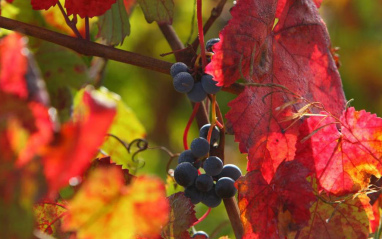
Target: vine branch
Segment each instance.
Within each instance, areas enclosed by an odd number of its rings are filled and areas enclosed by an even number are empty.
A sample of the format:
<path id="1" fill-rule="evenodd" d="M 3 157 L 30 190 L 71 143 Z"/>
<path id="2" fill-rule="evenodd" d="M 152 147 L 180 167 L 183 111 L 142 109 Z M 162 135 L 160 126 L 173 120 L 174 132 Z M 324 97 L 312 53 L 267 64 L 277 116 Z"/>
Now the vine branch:
<path id="1" fill-rule="evenodd" d="M 18 32 L 30 36 L 60 45 L 73 50 L 81 54 L 89 56 L 97 56 L 129 64 L 151 70 L 167 74 L 169 73 L 172 63 L 146 56 L 131 52 L 118 49 L 82 39 L 72 37 L 59 33 L 11 19 L 5 18 L 0 16 L 0 27 Z"/>

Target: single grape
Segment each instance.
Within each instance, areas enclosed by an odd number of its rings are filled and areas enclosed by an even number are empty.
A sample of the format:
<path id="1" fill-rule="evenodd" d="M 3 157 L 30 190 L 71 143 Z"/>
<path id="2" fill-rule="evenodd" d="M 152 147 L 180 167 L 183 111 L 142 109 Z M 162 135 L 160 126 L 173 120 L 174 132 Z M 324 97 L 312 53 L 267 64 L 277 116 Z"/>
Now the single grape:
<path id="1" fill-rule="evenodd" d="M 203 197 L 201 202 L 207 206 L 212 208 L 216 207 L 221 204 L 222 199 L 217 195 L 215 191 L 215 187 L 214 186 L 211 190 L 205 193 L 203 193 Z"/>
<path id="2" fill-rule="evenodd" d="M 194 156 L 199 158 L 204 156 L 209 152 L 210 146 L 210 145 L 206 139 L 200 137 L 195 139 L 191 142 L 191 146 L 190 147 L 192 152 Z"/>
<path id="3" fill-rule="evenodd" d="M 233 197 L 236 194 L 237 190 L 235 187 L 235 182 L 232 178 L 226 177 L 221 177 L 216 183 L 215 189 L 216 193 L 221 199 Z"/>
<path id="4" fill-rule="evenodd" d="M 215 94 L 220 91 L 221 87 L 216 85 L 217 83 L 218 82 L 214 81 L 212 76 L 208 74 L 206 74 L 202 76 L 201 79 L 202 86 L 204 91 L 209 94 Z"/>
<path id="5" fill-rule="evenodd" d="M 206 43 L 206 51 L 211 52 L 213 52 L 213 45 L 220 41 L 220 38 L 211 38 L 213 39 L 209 39 Z"/>
<path id="6" fill-rule="evenodd" d="M 194 186 L 190 186 L 186 188 L 184 192 L 186 197 L 190 198 L 191 202 L 194 204 L 200 203 L 202 199 L 203 194 Z"/>
<path id="7" fill-rule="evenodd" d="M 207 233 L 203 231 L 198 231 L 193 234 L 192 238 L 199 239 L 208 239 L 209 237 Z"/>
<path id="8" fill-rule="evenodd" d="M 211 145 L 213 145 L 217 143 L 219 141 L 220 137 L 220 130 L 215 126 L 212 132 L 211 137 Z M 210 129 L 211 124 L 206 124 L 200 128 L 199 135 L 201 137 L 207 139 L 209 129 Z"/>
<path id="9" fill-rule="evenodd" d="M 183 162 L 183 163 L 177 165 L 177 166 L 174 171 L 174 177 L 176 182 L 180 185 L 186 187 L 193 185 L 195 180 L 198 175 L 198 171 L 197 170 L 191 163 L 187 162 Z"/>
<path id="10" fill-rule="evenodd" d="M 214 156 L 210 156 L 204 161 L 203 166 L 204 169 L 206 173 L 207 174 L 211 176 L 215 176 L 221 173 L 223 167 L 223 163 L 221 159 L 218 157 Z"/>
<path id="11" fill-rule="evenodd" d="M 178 164 L 185 162 L 188 162 L 194 165 L 196 160 L 198 159 L 193 155 L 193 154 L 191 150 L 186 150 L 184 151 L 179 155 L 178 160 Z"/>
<path id="12" fill-rule="evenodd" d="M 207 93 L 203 90 L 202 83 L 200 82 L 196 82 L 194 85 L 194 86 L 191 91 L 187 93 L 187 97 L 193 102 L 200 102 L 204 100 L 207 96 Z"/>
<path id="13" fill-rule="evenodd" d="M 173 64 L 170 69 L 170 73 L 172 77 L 175 77 L 178 73 L 183 72 L 187 72 L 188 70 L 188 69 L 187 65 L 182 62 L 177 62 Z"/>
<path id="14" fill-rule="evenodd" d="M 176 91 L 182 93 L 186 93 L 190 92 L 193 88 L 194 84 L 194 80 L 192 75 L 190 73 L 186 72 L 179 72 L 173 79 L 173 85 Z"/>
<path id="15" fill-rule="evenodd" d="M 227 164 L 223 166 L 222 172 L 218 175 L 216 176 L 218 179 L 224 177 L 229 177 L 233 179 L 235 182 L 242 174 L 241 170 L 235 165 L 233 164 Z"/>
<path id="16" fill-rule="evenodd" d="M 199 191 L 203 192 L 207 192 L 211 190 L 214 184 L 212 177 L 206 174 L 202 174 L 198 176 L 195 181 L 195 186 Z"/>

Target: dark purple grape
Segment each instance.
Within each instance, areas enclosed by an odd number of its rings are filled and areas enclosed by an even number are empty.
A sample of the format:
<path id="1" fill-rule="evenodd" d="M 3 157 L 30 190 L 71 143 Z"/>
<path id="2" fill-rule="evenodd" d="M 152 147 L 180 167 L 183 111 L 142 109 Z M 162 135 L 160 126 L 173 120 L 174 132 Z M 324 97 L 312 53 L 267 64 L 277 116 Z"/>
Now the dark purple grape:
<path id="1" fill-rule="evenodd" d="M 214 81 L 212 76 L 208 74 L 206 74 L 202 76 L 201 79 L 202 86 L 204 91 L 209 94 L 215 94 L 221 90 L 221 87 L 216 85 L 217 83 L 218 82 Z"/>
<path id="2" fill-rule="evenodd" d="M 222 172 L 218 175 L 217 174 L 216 178 L 229 177 L 233 179 L 235 182 L 242 174 L 241 170 L 235 165 L 233 164 L 227 164 L 223 166 Z"/>
<path id="3" fill-rule="evenodd" d="M 203 168 L 207 174 L 211 176 L 215 176 L 221 173 L 223 167 L 223 163 L 221 159 L 218 157 L 214 156 L 210 156 L 205 160 L 203 164 Z"/>
<path id="4" fill-rule="evenodd" d="M 211 38 L 213 39 L 209 39 L 206 43 L 206 51 L 211 52 L 213 52 L 213 45 L 219 42 L 220 40 L 220 38 Z"/>
<path id="5" fill-rule="evenodd" d="M 188 70 L 188 69 L 187 65 L 182 62 L 177 62 L 173 64 L 170 69 L 170 73 L 172 77 L 175 77 L 178 73 L 183 72 L 187 72 Z"/>
<path id="6" fill-rule="evenodd" d="M 185 150 L 179 155 L 178 160 L 178 164 L 182 163 L 183 162 L 188 162 L 194 165 L 195 168 L 198 169 L 201 167 L 202 162 L 196 158 L 193 154 L 191 150 Z"/>
<path id="7" fill-rule="evenodd" d="M 192 75 L 187 72 L 179 72 L 173 79 L 173 83 L 174 89 L 178 92 L 183 93 L 187 93 L 191 91 L 193 89 L 194 85 L 194 80 Z"/>
<path id="8" fill-rule="evenodd" d="M 210 146 L 209 142 L 205 139 L 200 137 L 195 139 L 191 142 L 191 146 L 190 147 L 192 152 L 194 156 L 199 158 L 200 157 L 204 156 L 209 152 Z"/>
<path id="9" fill-rule="evenodd" d="M 174 178 L 177 183 L 182 186 L 187 187 L 193 185 L 198 175 L 198 171 L 197 170 L 191 163 L 187 162 L 183 162 L 176 167 L 174 171 Z"/>
<path id="10" fill-rule="evenodd" d="M 202 83 L 200 82 L 196 82 L 194 85 L 193 89 L 189 92 L 187 93 L 187 97 L 193 102 L 200 102 L 202 101 L 207 97 L 207 93 L 203 90 Z"/>
<path id="11" fill-rule="evenodd" d="M 190 198 L 191 202 L 194 204 L 200 203 L 202 199 L 203 194 L 194 186 L 190 186 L 186 188 L 184 192 L 186 197 Z"/>
<path id="12" fill-rule="evenodd" d="M 215 126 L 212 132 L 211 137 L 211 145 L 213 145 L 219 141 L 220 137 L 220 130 Z M 211 124 L 206 124 L 200 128 L 199 135 L 201 137 L 207 139 L 209 129 L 210 129 Z"/>
<path id="13" fill-rule="evenodd" d="M 203 197 L 201 202 L 207 206 L 212 208 L 216 207 L 221 204 L 222 199 L 217 195 L 215 191 L 215 187 L 214 186 L 211 190 L 205 193 L 203 193 Z"/>
<path id="14" fill-rule="evenodd" d="M 192 238 L 199 239 L 208 239 L 209 237 L 207 233 L 203 231 L 198 231 L 193 234 Z"/>
<path id="15" fill-rule="evenodd" d="M 237 190 L 235 187 L 235 182 L 232 178 L 226 177 L 221 177 L 216 183 L 215 189 L 216 193 L 221 199 L 233 197 L 236 194 Z"/>
<path id="16" fill-rule="evenodd" d="M 198 176 L 195 181 L 195 186 L 199 191 L 203 192 L 207 192 L 211 190 L 214 184 L 212 177 L 206 174 L 202 174 Z"/>

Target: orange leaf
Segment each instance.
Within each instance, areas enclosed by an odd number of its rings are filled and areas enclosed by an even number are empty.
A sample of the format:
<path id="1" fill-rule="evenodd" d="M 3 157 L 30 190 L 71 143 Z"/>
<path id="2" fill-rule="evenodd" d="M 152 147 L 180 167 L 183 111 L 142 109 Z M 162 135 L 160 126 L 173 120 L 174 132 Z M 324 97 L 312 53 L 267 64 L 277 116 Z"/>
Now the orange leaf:
<path id="1" fill-rule="evenodd" d="M 63 230 L 68 231 L 76 231 L 79 238 L 100 239 L 109 238 L 107 239 L 132 238 L 141 237 L 146 238 L 154 237 L 160 233 L 161 227 L 167 222 L 169 206 L 165 194 L 165 188 L 163 183 L 158 179 L 145 176 L 136 178 L 130 185 L 125 186 L 122 171 L 114 167 L 109 168 L 97 168 L 92 172 L 74 197 L 69 203 L 68 208 L 68 215 L 64 217 Z"/>

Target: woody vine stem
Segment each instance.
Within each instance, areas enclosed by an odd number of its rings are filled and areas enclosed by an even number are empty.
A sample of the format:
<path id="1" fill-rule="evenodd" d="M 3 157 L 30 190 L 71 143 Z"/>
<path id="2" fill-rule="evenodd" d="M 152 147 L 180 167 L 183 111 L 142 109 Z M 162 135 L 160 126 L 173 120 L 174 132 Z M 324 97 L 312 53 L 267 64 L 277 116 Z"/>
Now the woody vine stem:
<path id="1" fill-rule="evenodd" d="M 65 18 L 68 24 L 76 34 L 77 38 L 72 37 L 42 28 L 0 16 L 0 27 L 6 29 L 11 30 L 33 37 L 66 47 L 84 55 L 100 57 L 129 64 L 162 73 L 168 74 L 172 63 L 146 56 L 89 41 L 88 33 L 84 38 L 74 29 L 69 19 Z M 209 29 L 214 22 L 220 15 L 227 0 L 221 0 L 216 7 L 212 10 L 211 15 L 203 27 L 201 19 L 201 0 L 197 0 L 197 10 L 199 37 L 187 48 L 183 45 L 172 26 L 165 24 L 158 24 L 161 31 L 168 42 L 175 56 L 176 60 L 184 63 L 190 65 L 192 60 L 195 56 L 198 45 L 204 44 L 203 36 Z M 243 228 L 240 219 L 240 215 L 236 199 L 234 198 L 224 199 L 224 203 L 235 234 L 236 238 L 242 238 L 243 232 Z M 194 116 L 199 128 L 209 122 L 207 112 L 204 104 L 201 105 Z M 222 90 L 232 93 L 237 95 L 243 91 L 243 86 L 239 84 L 234 84 L 229 87 L 223 87 Z M 224 156 L 224 130 L 222 131 L 223 139 L 222 144 L 216 150 L 216 155 L 220 155 L 223 160 Z M 216 102 L 215 106 L 219 122 L 224 122 L 218 105 Z M 206 65 L 204 47 L 201 47 L 203 70 Z"/>

